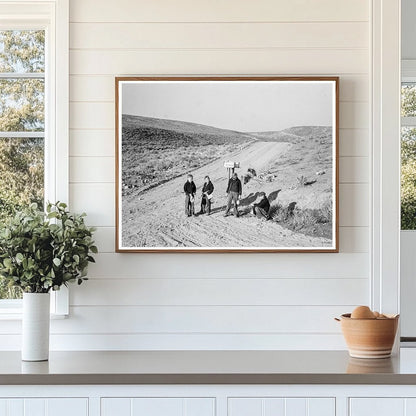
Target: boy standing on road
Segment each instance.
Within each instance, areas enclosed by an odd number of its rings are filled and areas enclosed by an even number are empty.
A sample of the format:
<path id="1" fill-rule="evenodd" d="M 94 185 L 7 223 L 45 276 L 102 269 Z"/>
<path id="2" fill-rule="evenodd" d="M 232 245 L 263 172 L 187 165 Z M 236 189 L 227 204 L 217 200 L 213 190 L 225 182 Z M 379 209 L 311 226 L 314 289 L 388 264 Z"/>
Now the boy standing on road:
<path id="1" fill-rule="evenodd" d="M 194 213 L 194 202 L 196 190 L 196 186 L 194 182 L 193 181 L 193 177 L 190 173 L 189 175 L 188 173 L 187 180 L 184 185 L 185 199 L 185 214 L 189 217 L 190 217 L 195 214 Z"/>
<path id="2" fill-rule="evenodd" d="M 202 195 L 201 206 L 200 215 L 206 212 L 209 216 L 211 213 L 211 200 L 214 189 L 214 185 L 212 183 L 209 177 L 210 176 L 205 176 L 204 181 L 203 189 L 202 190 Z"/>
<path id="3" fill-rule="evenodd" d="M 238 177 L 237 173 L 233 173 L 231 179 L 229 180 L 226 193 L 228 194 L 226 211 L 224 215 L 226 217 L 228 216 L 233 202 L 234 204 L 234 215 L 239 218 L 238 207 L 238 201 L 241 197 L 242 189 L 242 185 L 240 180 Z"/>

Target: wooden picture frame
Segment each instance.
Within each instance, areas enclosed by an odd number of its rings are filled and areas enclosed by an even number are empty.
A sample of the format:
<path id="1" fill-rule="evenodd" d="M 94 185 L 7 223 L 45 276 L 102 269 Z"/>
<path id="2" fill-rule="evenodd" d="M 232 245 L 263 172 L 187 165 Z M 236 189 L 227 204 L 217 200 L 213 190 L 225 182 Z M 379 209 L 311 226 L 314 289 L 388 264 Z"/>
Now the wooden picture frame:
<path id="1" fill-rule="evenodd" d="M 116 252 L 156 253 L 274 253 L 281 252 L 338 253 L 339 246 L 339 77 L 259 77 L 115 77 L 116 182 Z M 202 187 L 205 176 L 211 176 L 214 190 L 208 206 L 208 193 L 202 194 Z M 193 184 L 184 186 L 188 174 L 195 176 L 196 192 L 187 197 L 183 190 L 191 190 Z M 231 191 L 226 196 L 229 174 L 236 172 L 243 189 L 239 191 L 238 181 L 231 182 Z M 230 198 L 233 212 L 240 217 L 224 215 Z M 192 216 L 192 198 L 202 213 Z M 235 211 L 235 194 L 240 192 L 240 202 Z M 206 212 L 211 207 L 210 215 Z"/>

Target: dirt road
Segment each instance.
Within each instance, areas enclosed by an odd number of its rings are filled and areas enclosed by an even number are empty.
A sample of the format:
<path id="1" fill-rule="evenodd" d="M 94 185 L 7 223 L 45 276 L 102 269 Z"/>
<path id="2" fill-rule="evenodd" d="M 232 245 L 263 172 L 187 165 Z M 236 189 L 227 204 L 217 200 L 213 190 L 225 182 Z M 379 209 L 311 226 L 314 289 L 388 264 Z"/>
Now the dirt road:
<path id="1" fill-rule="evenodd" d="M 223 165 L 225 160 L 240 161 L 239 176 L 245 174 L 248 168 L 254 168 L 257 172 L 267 170 L 268 165 L 277 161 L 280 156 L 290 150 L 291 144 L 287 143 L 258 141 L 251 144 L 240 152 L 226 155 L 222 158 L 192 172 L 197 189 L 195 208 L 196 213 L 200 210 L 201 193 L 204 177 L 208 174 L 215 187 L 213 207 L 213 212 L 210 216 L 201 215 L 188 218 L 185 214 L 183 186 L 186 180 L 186 175 L 171 180 L 140 195 L 131 195 L 123 197 L 122 247 L 147 247 L 151 248 L 182 247 L 194 248 L 203 247 L 236 247 L 328 247 L 332 243 L 328 239 L 308 236 L 290 231 L 271 221 L 262 221 L 248 214 L 238 217 L 231 216 L 224 218 L 228 174 Z M 243 189 L 241 209 L 253 202 L 250 195 L 262 189 L 257 181 L 250 181 Z"/>

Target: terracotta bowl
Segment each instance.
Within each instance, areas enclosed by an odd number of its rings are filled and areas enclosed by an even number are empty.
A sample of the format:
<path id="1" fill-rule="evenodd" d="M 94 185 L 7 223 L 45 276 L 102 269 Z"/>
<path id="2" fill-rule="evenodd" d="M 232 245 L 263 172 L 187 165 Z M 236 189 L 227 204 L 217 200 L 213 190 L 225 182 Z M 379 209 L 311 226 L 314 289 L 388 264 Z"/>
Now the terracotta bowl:
<path id="1" fill-rule="evenodd" d="M 343 314 L 340 319 L 336 319 L 341 322 L 341 328 L 348 347 L 350 356 L 356 358 L 366 358 L 370 359 L 379 358 L 386 358 L 390 357 L 398 326 L 399 315 L 391 316 L 381 319 L 352 319 L 350 314 Z"/>
<path id="2" fill-rule="evenodd" d="M 392 359 L 384 359 L 380 360 L 356 358 L 350 357 L 349 360 L 346 372 L 350 374 L 362 374 L 387 373 L 394 373 L 394 367 Z"/>

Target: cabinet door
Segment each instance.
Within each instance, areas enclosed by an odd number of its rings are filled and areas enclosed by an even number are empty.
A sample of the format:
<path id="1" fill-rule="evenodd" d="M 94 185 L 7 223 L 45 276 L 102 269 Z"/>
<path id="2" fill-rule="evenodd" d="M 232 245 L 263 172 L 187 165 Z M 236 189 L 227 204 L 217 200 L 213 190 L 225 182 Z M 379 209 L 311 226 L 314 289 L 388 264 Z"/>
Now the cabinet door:
<path id="1" fill-rule="evenodd" d="M 20 399 L 0 399 L 0 416 L 82 416 L 88 416 L 88 399 L 84 398 L 22 398 Z"/>
<path id="2" fill-rule="evenodd" d="M 211 416 L 215 415 L 215 398 L 101 398 L 101 416 Z"/>
<path id="3" fill-rule="evenodd" d="M 416 398 L 350 398 L 350 409 L 349 416 L 412 416 L 416 415 Z"/>
<path id="4" fill-rule="evenodd" d="M 230 398 L 228 401 L 228 416 L 335 416 L 335 398 Z"/>

